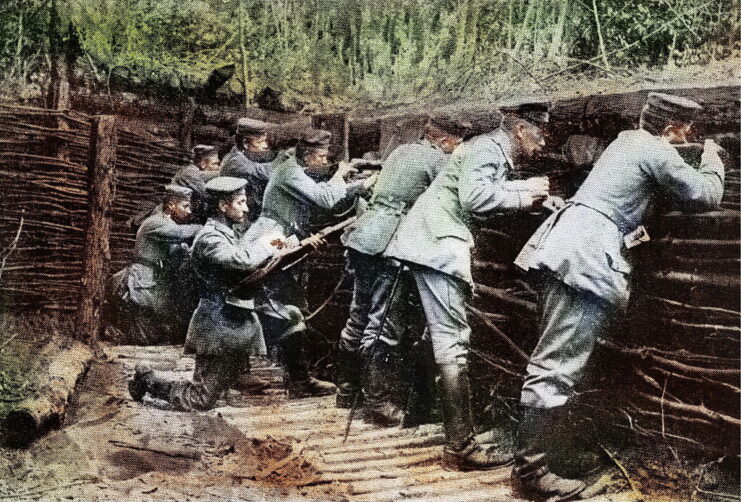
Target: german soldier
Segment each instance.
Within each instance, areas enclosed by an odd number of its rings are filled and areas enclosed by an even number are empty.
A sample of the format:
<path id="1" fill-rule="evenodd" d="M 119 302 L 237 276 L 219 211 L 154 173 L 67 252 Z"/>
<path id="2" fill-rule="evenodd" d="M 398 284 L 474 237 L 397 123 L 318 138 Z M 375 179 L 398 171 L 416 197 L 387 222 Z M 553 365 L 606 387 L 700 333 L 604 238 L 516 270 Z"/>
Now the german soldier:
<path id="1" fill-rule="evenodd" d="M 248 220 L 253 221 L 260 216 L 264 191 L 273 169 L 272 162 L 277 155 L 269 149 L 267 138 L 268 123 L 250 118 L 240 118 L 237 123 L 234 147 L 222 158 L 220 175 L 242 178 L 247 181 L 248 204 L 249 210 Z"/>
<path id="2" fill-rule="evenodd" d="M 202 224 L 206 221 L 207 215 L 206 203 L 207 195 L 205 186 L 207 181 L 219 175 L 218 151 L 215 146 L 205 145 L 196 145 L 192 150 L 192 162 L 178 170 L 172 179 L 171 184 L 185 187 L 192 190 L 192 210 L 194 219 L 197 223 Z"/>
<path id="3" fill-rule="evenodd" d="M 523 414 L 519 429 L 513 474 L 516 481 L 524 490 L 554 500 L 571 500 L 586 488 L 583 482 L 560 478 L 549 470 L 549 433 L 558 419 L 559 411 L 567 402 L 574 386 L 581 378 L 597 338 L 604 334 L 609 322 L 628 305 L 633 258 L 630 249 L 647 238 L 642 226 L 646 212 L 659 192 L 669 193 L 684 204 L 688 211 L 704 211 L 718 207 L 723 193 L 724 168 L 713 140 L 706 141 L 699 171 L 686 164 L 671 143 L 685 142 L 694 116 L 702 107 L 691 100 L 661 93 L 650 93 L 641 113 L 639 130 L 622 131 L 598 159 L 590 173 L 573 198 L 560 210 L 545 221 L 522 250 L 515 263 L 524 269 L 539 273 L 540 338 L 529 362 L 521 396 Z"/>
<path id="4" fill-rule="evenodd" d="M 110 298 L 113 303 L 119 326 L 129 337 L 131 342 L 139 344 L 151 344 L 164 341 L 162 332 L 167 333 L 175 311 L 172 293 L 174 277 L 183 256 L 187 254 L 188 246 L 202 225 L 186 224 L 191 218 L 190 202 L 192 190 L 176 185 L 167 185 L 165 189 L 161 211 L 156 212 L 143 221 L 137 232 L 132 263 L 111 277 L 109 285 Z"/>
<path id="5" fill-rule="evenodd" d="M 370 188 L 375 177 L 346 184 L 344 177 L 353 171 L 349 164 L 343 162 L 328 182 L 315 182 L 304 172 L 304 168 L 318 168 L 327 164 L 328 147 L 331 134 L 326 131 L 309 131 L 299 142 L 294 152 L 289 151 L 281 153 L 274 162 L 273 173 L 265 190 L 262 213 L 258 219 L 248 230 L 243 238 L 247 244 L 271 235 L 294 236 L 299 239 L 309 236 L 309 221 L 313 207 L 331 209 L 343 199 Z M 309 375 L 303 350 L 305 325 L 302 311 L 307 309 L 304 287 L 299 283 L 300 267 L 295 266 L 290 269 L 276 274 L 267 282 L 258 308 L 268 343 L 279 345 L 282 359 L 287 371 L 287 387 L 291 396 L 298 397 L 305 395 L 325 395 L 335 392 L 336 388 L 333 384 L 316 379 Z"/>
<path id="6" fill-rule="evenodd" d="M 532 178 L 528 180 L 510 181 L 508 177 L 515 164 L 515 159 L 532 156 L 542 149 L 544 141 L 538 122 L 547 120 L 547 109 L 527 110 L 527 120 L 512 114 L 505 115 L 499 128 L 463 144 L 454 151 L 446 167 L 425 193 L 421 195 L 399 227 L 383 255 L 400 260 L 410 267 L 419 291 L 440 376 L 443 422 L 446 439 L 442 461 L 447 468 L 462 470 L 490 469 L 509 462 L 511 457 L 483 447 L 475 441 L 471 414 L 468 372 L 469 327 L 466 312 L 466 303 L 472 292 L 471 257 L 473 239 L 469 227 L 472 215 L 485 213 L 527 211 L 542 202 L 548 194 L 548 179 Z"/>
<path id="7" fill-rule="evenodd" d="M 255 313 L 253 299 L 234 299 L 227 292 L 239 279 L 259 266 L 274 254 L 274 248 L 256 243 L 248 250 L 239 246 L 232 226 L 244 221 L 247 211 L 244 179 L 218 176 L 206 184 L 210 200 L 211 215 L 194 240 L 192 254 L 195 270 L 203 285 L 200 301 L 190 323 L 185 346 L 185 353 L 195 353 L 196 362 L 192 381 L 172 381 L 143 365 L 137 365 L 135 376 L 129 383 L 129 390 L 133 399 L 141 401 L 147 392 L 157 398 L 169 401 L 177 410 L 204 410 L 212 408 L 222 392 L 229 389 L 235 382 L 248 354 L 265 354 L 265 346 L 260 323 Z"/>
<path id="8" fill-rule="evenodd" d="M 403 217 L 440 172 L 452 151 L 460 144 L 470 128 L 470 124 L 458 119 L 438 116 L 430 118 L 426 126 L 423 139 L 397 147 L 384 163 L 368 207 L 342 237 L 343 244 L 347 247 L 348 268 L 354 271 L 354 288 L 349 317 L 340 337 L 337 407 L 350 407 L 354 398 L 360 392 L 361 372 L 363 368 L 364 415 L 367 422 L 393 427 L 401 422 L 402 412 L 391 400 L 391 384 L 396 384 L 399 379 L 397 353 L 402 327 L 398 315 L 402 308 L 391 303 L 404 300 L 405 283 L 399 262 L 381 256 Z M 365 359 L 362 365 L 359 356 L 361 348 Z"/>

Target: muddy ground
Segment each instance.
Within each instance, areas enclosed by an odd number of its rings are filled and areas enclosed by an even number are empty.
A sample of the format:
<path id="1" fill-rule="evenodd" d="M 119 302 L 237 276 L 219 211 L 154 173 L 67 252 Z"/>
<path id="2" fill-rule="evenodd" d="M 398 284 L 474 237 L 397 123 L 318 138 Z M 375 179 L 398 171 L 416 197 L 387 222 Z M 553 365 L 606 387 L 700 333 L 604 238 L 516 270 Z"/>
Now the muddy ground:
<path id="1" fill-rule="evenodd" d="M 280 387 L 281 371 L 270 361 L 259 361 L 253 372 L 272 381 L 272 387 L 260 396 L 246 396 L 232 390 L 210 413 L 176 413 L 159 401 L 132 402 L 125 387 L 137 361 L 145 361 L 173 375 L 188 377 L 194 360 L 181 356 L 181 347 L 107 347 L 105 359 L 93 364 L 82 384 L 77 400 L 67 414 L 65 425 L 24 449 L 2 449 L 0 464 L 0 500 L 69 500 L 92 501 L 117 500 L 341 500 L 364 501 L 421 500 L 455 500 L 524 501 L 510 487 L 509 468 L 473 473 L 446 472 L 439 467 L 442 433 L 439 423 L 412 429 L 379 429 L 355 419 L 346 442 L 342 442 L 348 411 L 335 409 L 332 397 L 288 400 Z M 614 460 L 608 460 L 588 479 L 599 480 L 603 492 L 594 501 L 627 501 L 734 500 L 722 495 L 728 484 L 714 464 L 702 467 L 702 490 L 721 494 L 714 498 L 697 490 L 698 469 L 690 470 L 678 456 L 637 456 L 626 450 L 613 452 Z"/>

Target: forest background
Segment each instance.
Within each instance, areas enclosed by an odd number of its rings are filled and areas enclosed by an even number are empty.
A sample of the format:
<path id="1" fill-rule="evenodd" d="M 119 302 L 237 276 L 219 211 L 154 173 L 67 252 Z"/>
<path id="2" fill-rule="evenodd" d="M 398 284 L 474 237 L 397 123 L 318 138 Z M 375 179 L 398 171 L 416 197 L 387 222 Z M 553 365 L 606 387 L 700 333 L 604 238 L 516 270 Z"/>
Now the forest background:
<path id="1" fill-rule="evenodd" d="M 249 105 L 267 86 L 299 102 L 328 103 L 335 107 L 378 106 L 471 98 L 500 99 L 525 81 L 546 92 L 573 74 L 617 78 L 658 67 L 671 68 L 737 58 L 739 46 L 739 0 L 370 0 L 5 0 L 0 3 L 0 72 L 3 93 L 31 97 L 45 93 L 55 51 L 62 49 L 76 59 L 73 72 L 78 88 L 107 92 L 118 90 L 177 98 L 186 97 L 205 82 L 212 70 L 232 64 L 233 75 L 219 91 L 220 99 Z"/>

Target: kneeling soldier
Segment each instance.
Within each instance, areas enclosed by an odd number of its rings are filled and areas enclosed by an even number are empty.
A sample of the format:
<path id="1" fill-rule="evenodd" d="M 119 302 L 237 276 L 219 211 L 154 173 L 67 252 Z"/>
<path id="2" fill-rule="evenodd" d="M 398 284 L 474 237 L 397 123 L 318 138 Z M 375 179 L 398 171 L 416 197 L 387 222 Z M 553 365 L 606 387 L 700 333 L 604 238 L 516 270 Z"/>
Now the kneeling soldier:
<path id="1" fill-rule="evenodd" d="M 669 193 L 690 211 L 704 211 L 718 207 L 723 193 L 724 168 L 714 142 L 706 141 L 699 171 L 688 165 L 670 143 L 685 142 L 694 116 L 702 107 L 689 99 L 651 92 L 641 113 L 639 130 L 622 131 L 597 160 L 592 171 L 571 200 L 543 223 L 514 262 L 523 269 L 538 271 L 541 280 L 539 287 L 540 339 L 530 359 L 521 397 L 523 415 L 520 423 L 513 475 L 516 482 L 525 490 L 553 501 L 573 500 L 585 489 L 584 482 L 560 478 L 549 470 L 549 440 L 560 410 L 567 402 L 574 386 L 581 379 L 598 337 L 604 333 L 610 321 L 627 306 L 633 258 L 630 249 L 645 239 L 633 231 L 641 230 L 645 214 L 658 193 Z"/>
<path id="2" fill-rule="evenodd" d="M 232 226 L 244 221 L 247 211 L 244 179 L 219 177 L 208 182 L 206 186 L 210 198 L 211 216 L 194 240 L 192 254 L 195 269 L 203 285 L 200 302 L 191 320 L 184 352 L 195 353 L 196 362 L 192 381 L 173 381 L 159 375 L 147 366 L 138 365 L 133 379 L 128 383 L 132 399 L 141 400 L 147 392 L 154 397 L 169 401 L 175 408 L 183 410 L 204 410 L 212 408 L 222 392 L 232 386 L 244 364 L 246 353 L 265 353 L 265 346 L 260 323 L 253 309 L 253 301 L 231 298 L 228 291 L 239 279 L 265 262 L 275 253 L 274 248 L 256 243 L 250 250 L 239 247 Z"/>

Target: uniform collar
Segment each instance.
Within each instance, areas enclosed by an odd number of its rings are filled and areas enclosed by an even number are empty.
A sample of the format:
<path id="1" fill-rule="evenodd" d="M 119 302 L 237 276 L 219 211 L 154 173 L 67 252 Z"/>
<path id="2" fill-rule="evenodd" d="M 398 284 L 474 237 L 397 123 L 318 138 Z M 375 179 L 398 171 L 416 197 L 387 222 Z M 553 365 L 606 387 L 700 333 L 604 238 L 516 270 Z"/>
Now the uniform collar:
<path id="1" fill-rule="evenodd" d="M 223 218 L 219 217 L 210 217 L 206 223 L 206 225 L 213 226 L 214 230 L 218 231 L 231 238 L 235 238 L 235 233 L 230 224 L 227 223 Z"/>
<path id="2" fill-rule="evenodd" d="M 509 165 L 511 170 L 515 167 L 512 157 L 514 146 L 511 136 L 502 129 L 497 127 L 490 135 L 491 139 L 499 146 L 504 156 L 506 161 Z"/>

